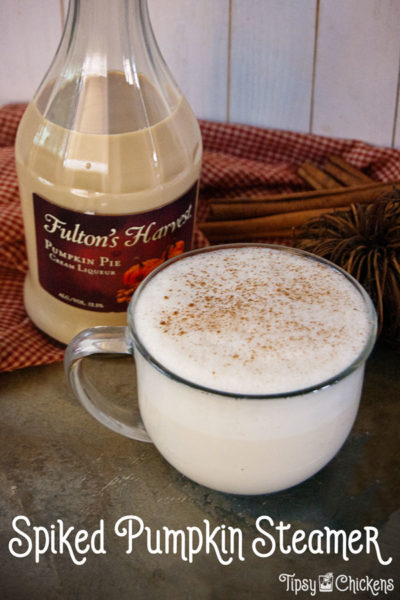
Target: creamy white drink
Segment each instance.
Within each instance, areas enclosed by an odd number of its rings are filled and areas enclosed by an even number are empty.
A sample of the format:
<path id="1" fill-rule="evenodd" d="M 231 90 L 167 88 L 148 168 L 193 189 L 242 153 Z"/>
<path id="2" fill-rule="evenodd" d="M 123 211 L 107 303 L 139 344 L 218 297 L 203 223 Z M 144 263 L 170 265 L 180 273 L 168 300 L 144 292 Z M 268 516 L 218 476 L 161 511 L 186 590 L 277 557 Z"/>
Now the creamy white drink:
<path id="1" fill-rule="evenodd" d="M 148 278 L 131 304 L 128 316 L 136 347 L 140 410 L 147 431 L 162 455 L 182 473 L 202 484 L 226 492 L 246 494 L 268 493 L 295 485 L 318 471 L 333 457 L 348 436 L 357 412 L 362 387 L 364 364 L 375 335 L 375 315 L 369 299 L 359 286 L 339 271 L 313 257 L 286 249 L 256 245 L 247 245 L 195 253 L 172 263 Z"/>

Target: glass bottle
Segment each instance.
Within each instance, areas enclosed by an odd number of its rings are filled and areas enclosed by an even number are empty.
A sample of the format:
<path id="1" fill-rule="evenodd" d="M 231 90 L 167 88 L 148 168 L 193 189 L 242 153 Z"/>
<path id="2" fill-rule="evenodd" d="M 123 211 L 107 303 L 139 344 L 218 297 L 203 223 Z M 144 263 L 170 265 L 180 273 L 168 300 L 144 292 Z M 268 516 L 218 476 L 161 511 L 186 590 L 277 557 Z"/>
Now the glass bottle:
<path id="1" fill-rule="evenodd" d="M 33 322 L 47 334 L 67 344 L 77 332 L 93 325 L 125 325 L 125 313 L 129 299 L 141 280 L 156 266 L 170 257 L 191 249 L 202 148 L 198 123 L 162 58 L 151 27 L 146 0 L 71 0 L 61 42 L 48 72 L 22 118 L 16 141 L 16 159 L 24 221 L 29 267 L 24 290 L 25 307 Z"/>

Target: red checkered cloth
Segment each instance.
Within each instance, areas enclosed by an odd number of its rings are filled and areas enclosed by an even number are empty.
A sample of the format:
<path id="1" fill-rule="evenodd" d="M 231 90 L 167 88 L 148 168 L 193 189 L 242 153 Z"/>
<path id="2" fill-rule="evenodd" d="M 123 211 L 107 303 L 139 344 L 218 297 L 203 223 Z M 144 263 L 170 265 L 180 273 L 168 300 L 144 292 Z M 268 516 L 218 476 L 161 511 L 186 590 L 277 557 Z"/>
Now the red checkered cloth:
<path id="1" fill-rule="evenodd" d="M 307 189 L 304 183 L 296 173 L 298 166 L 307 159 L 321 165 L 330 154 L 339 155 L 377 180 L 388 181 L 400 179 L 400 150 L 375 147 L 359 141 L 334 139 L 305 134 L 257 128 L 249 126 L 225 124 L 202 121 L 201 126 L 204 145 L 204 153 L 198 214 L 198 221 L 204 221 L 207 217 L 207 200 L 213 197 L 286 192 Z M 23 303 L 23 282 L 27 267 L 22 220 L 14 161 L 14 143 L 18 124 L 26 105 L 9 105 L 0 109 L 0 371 L 11 371 L 22 367 L 46 364 L 63 360 L 64 346 L 53 341 L 35 327 L 25 313 Z M 207 241 L 198 230 L 194 238 L 197 247 L 206 245 Z"/>

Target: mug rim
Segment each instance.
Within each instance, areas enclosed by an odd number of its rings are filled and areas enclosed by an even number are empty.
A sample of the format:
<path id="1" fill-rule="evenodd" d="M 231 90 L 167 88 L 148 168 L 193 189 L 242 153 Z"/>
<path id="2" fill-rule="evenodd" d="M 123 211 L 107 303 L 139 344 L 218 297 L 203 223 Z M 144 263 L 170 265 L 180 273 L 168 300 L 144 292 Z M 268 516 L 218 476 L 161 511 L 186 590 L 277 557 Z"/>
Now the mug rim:
<path id="1" fill-rule="evenodd" d="M 369 295 L 361 284 L 351 275 L 341 267 L 328 260 L 310 252 L 284 245 L 253 242 L 237 242 L 227 244 L 215 245 L 194 249 L 174 257 L 166 261 L 153 270 L 140 284 L 134 294 L 129 304 L 127 312 L 128 322 L 128 329 L 133 339 L 135 347 L 147 362 L 170 379 L 194 389 L 207 393 L 238 400 L 270 400 L 290 398 L 304 395 L 333 386 L 345 378 L 366 362 L 374 346 L 376 340 L 378 327 L 376 310 Z M 302 256 L 325 265 L 343 275 L 356 289 L 363 299 L 367 312 L 367 316 L 370 326 L 367 340 L 357 356 L 347 367 L 331 377 L 311 386 L 284 392 L 264 394 L 237 393 L 208 387 L 189 380 L 173 372 L 152 356 L 140 338 L 134 324 L 134 311 L 139 298 L 147 284 L 162 271 L 174 263 L 194 255 L 226 249 L 240 248 L 243 247 L 257 247 L 281 251 Z"/>

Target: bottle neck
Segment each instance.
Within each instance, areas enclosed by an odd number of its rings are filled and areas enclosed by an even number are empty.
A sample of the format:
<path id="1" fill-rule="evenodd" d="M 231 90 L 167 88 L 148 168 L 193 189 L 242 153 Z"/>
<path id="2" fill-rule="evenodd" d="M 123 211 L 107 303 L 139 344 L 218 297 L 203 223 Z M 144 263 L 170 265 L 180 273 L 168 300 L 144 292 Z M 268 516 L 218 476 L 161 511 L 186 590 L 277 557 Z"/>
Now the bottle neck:
<path id="1" fill-rule="evenodd" d="M 118 70 L 129 62 L 136 64 L 129 67 L 130 72 L 137 63 L 142 63 L 144 56 L 155 42 L 150 22 L 148 9 L 147 0 L 70 0 L 66 23 L 62 42 L 68 55 L 73 62 L 75 57 L 84 62 L 84 73 L 88 75 L 94 72 L 98 75 L 105 71 Z"/>
<path id="2" fill-rule="evenodd" d="M 164 119 L 175 110 L 181 95 L 160 53 L 151 27 L 146 0 L 70 0 L 67 18 L 62 38 L 54 60 L 36 95 L 39 112 L 53 122 L 66 128 L 91 133 L 131 131 L 151 126 Z M 88 118 L 93 113 L 97 119 Z"/>

